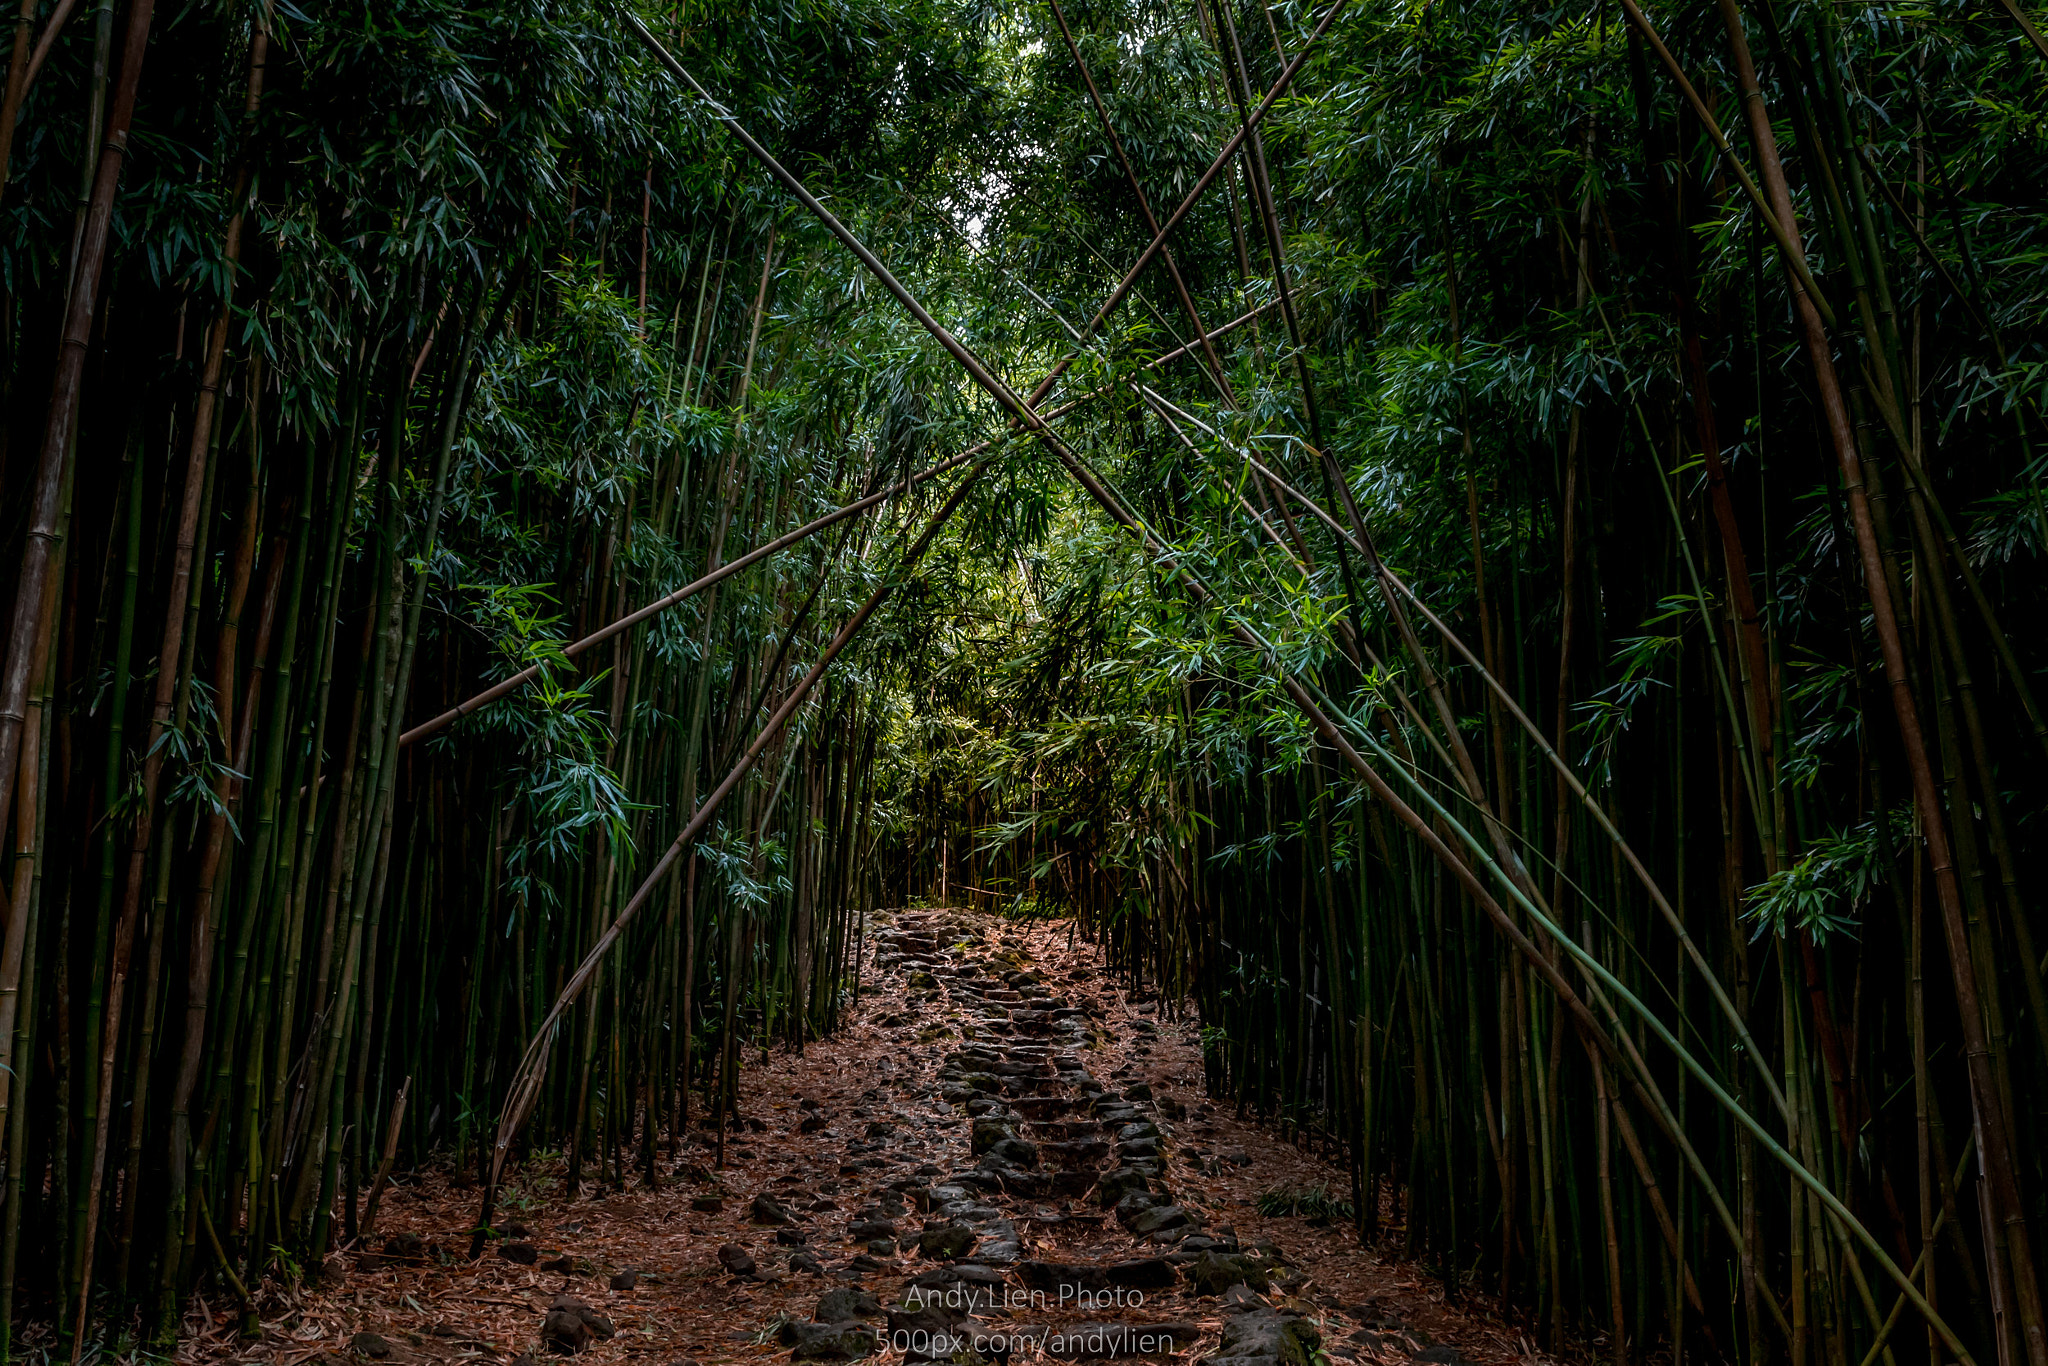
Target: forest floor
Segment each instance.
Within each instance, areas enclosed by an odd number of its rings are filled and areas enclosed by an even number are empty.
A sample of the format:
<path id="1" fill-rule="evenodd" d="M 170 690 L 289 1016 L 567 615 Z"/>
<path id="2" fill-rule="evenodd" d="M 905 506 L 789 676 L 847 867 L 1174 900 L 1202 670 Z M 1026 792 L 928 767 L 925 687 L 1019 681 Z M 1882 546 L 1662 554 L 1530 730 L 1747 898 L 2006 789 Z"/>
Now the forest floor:
<path id="1" fill-rule="evenodd" d="M 1196 1023 L 1164 1016 L 1155 996 L 1122 990 L 1064 923 L 1025 925 L 959 910 L 880 913 L 870 924 L 861 1002 L 835 1037 L 747 1066 L 724 1169 L 714 1169 L 715 1132 L 697 1126 L 653 1189 L 635 1175 L 623 1191 L 587 1179 L 574 1201 L 563 1198 L 564 1163 L 536 1161 L 509 1176 L 498 1225 L 507 1237 L 474 1262 L 464 1260 L 477 1195 L 438 1170 L 401 1178 L 385 1195 L 373 1249 L 335 1254 L 318 1286 L 265 1290 L 261 1341 L 239 1342 L 231 1303 L 194 1306 L 181 1363 L 508 1362 L 574 1347 L 592 1363 L 881 1359 L 1008 1359 L 1014 1363 L 1144 1357 L 1232 1366 L 1305 1361 L 1318 1344 L 1330 1360 L 1382 1366 L 1536 1366 L 1545 1360 L 1498 1307 L 1470 1293 L 1451 1303 L 1426 1269 L 1363 1249 L 1344 1226 L 1260 1214 L 1260 1194 L 1281 1189 L 1349 1194 L 1344 1170 L 1205 1100 Z"/>

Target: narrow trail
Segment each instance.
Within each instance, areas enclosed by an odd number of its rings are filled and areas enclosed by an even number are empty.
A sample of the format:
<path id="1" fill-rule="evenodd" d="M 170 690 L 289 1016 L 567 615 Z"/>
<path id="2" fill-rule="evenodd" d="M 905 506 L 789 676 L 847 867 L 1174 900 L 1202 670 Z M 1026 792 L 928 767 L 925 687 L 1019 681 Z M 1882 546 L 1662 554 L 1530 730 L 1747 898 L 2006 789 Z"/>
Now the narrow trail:
<path id="1" fill-rule="evenodd" d="M 231 1304 L 193 1312 L 181 1362 L 533 1362 L 568 1354 L 593 1363 L 812 1360 L 1062 1361 L 1139 1358 L 1245 1366 L 1313 1361 L 1492 1366 L 1548 1362 L 1494 1306 L 1471 1296 L 1453 1305 L 1424 1269 L 1363 1250 L 1344 1227 L 1260 1214 L 1258 1195 L 1278 1189 L 1346 1194 L 1343 1171 L 1204 1101 L 1196 1024 L 1162 1017 L 1156 997 L 1120 988 L 1064 923 L 1020 925 L 975 912 L 885 911 L 871 919 L 860 1008 L 834 1038 L 748 1066 L 723 1169 L 714 1169 L 716 1134 L 699 1124 L 652 1189 L 635 1174 L 623 1192 L 586 1181 L 594 1196 L 565 1201 L 559 1157 L 511 1174 L 498 1241 L 476 1262 L 463 1261 L 476 1192 L 444 1169 L 398 1180 L 386 1193 L 373 1247 L 332 1257 L 319 1283 L 267 1298 L 262 1341 L 238 1344 Z"/>

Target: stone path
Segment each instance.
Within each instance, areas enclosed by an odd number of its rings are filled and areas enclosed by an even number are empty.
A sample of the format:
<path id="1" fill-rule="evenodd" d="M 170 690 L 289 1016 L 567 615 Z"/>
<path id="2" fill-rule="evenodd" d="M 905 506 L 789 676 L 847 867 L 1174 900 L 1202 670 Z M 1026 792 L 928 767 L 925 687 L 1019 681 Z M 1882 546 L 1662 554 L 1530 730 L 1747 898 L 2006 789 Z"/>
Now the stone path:
<path id="1" fill-rule="evenodd" d="M 1206 1330 L 1185 1312 L 1194 1296 L 1217 1296 L 1230 1315 L 1212 1362 L 1286 1362 L 1304 1366 L 1323 1338 L 1312 1316 L 1272 1307 L 1259 1295 L 1298 1277 L 1274 1243 L 1244 1245 L 1228 1226 L 1211 1227 L 1202 1207 L 1177 1202 L 1166 1162 L 1172 1139 L 1147 1081 L 1107 1085 L 1088 1065 L 1107 1037 L 1099 1009 L 1078 1004 L 1017 948 L 992 944 L 982 931 L 999 923 L 945 913 L 905 914 L 876 936 L 875 965 L 885 994 L 901 983 L 902 1005 L 880 1021 L 905 1032 L 928 1020 L 917 1039 L 951 1041 L 927 1087 L 914 1069 L 896 1069 L 896 1091 L 914 1102 L 864 1125 L 841 1175 L 888 1175 L 844 1232 L 865 1249 L 831 1273 L 840 1279 L 884 1282 L 891 1295 L 824 1293 L 810 1322 L 786 1321 L 776 1335 L 797 1360 L 844 1360 L 886 1348 L 908 1360 L 948 1360 L 964 1349 L 988 1360 L 1031 1354 L 1067 1360 L 1173 1356 L 1203 1340 Z M 791 1256 L 791 1269 L 818 1273 L 815 1253 Z M 914 1156 L 950 1158 L 897 1171 Z"/>
<path id="2" fill-rule="evenodd" d="M 749 1058 L 723 1170 L 715 1167 L 716 1134 L 699 1119 L 655 1188 L 635 1177 L 615 1191 L 587 1179 L 578 1199 L 565 1199 L 559 1161 L 530 1161 L 504 1192 L 500 1242 L 476 1263 L 463 1259 L 476 1194 L 446 1172 L 401 1179 L 388 1193 L 377 1247 L 335 1256 L 325 1286 L 271 1297 L 261 1343 L 235 1342 L 229 1305 L 194 1313 L 179 1358 L 191 1362 L 468 1362 L 536 1366 L 552 1358 L 690 1366 L 739 1361 L 1200 1362 L 1224 1366 L 1306 1366 L 1314 1359 L 1379 1366 L 1543 1366 L 1511 1322 L 1471 1296 L 1454 1305 L 1420 1270 L 1361 1249 L 1345 1227 L 1260 1212 L 1259 1195 L 1278 1189 L 1347 1195 L 1340 1171 L 1204 1100 L 1196 1023 L 1164 1016 L 1149 995 L 1122 991 L 1064 925 L 1023 925 L 964 911 L 902 911 L 871 922 L 861 1000 L 842 1032 L 803 1051 Z"/>

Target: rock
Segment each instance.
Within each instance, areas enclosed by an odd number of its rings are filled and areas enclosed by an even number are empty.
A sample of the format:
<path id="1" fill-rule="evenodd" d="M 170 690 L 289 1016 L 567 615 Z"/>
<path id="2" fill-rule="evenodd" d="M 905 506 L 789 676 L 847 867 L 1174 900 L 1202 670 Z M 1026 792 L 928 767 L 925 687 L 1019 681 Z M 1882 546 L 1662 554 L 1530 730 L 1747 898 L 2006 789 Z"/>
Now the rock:
<path id="1" fill-rule="evenodd" d="M 351 1337 L 350 1344 L 352 1350 L 362 1355 L 379 1360 L 387 1358 L 392 1354 L 392 1348 L 388 1341 L 375 1332 L 360 1332 Z"/>
<path id="2" fill-rule="evenodd" d="M 1000 1264 L 1014 1263 L 1022 1257 L 1023 1249 L 1020 1239 L 1013 1232 L 984 1243 L 975 1251 L 975 1256 L 985 1262 Z"/>
<path id="3" fill-rule="evenodd" d="M 549 1349 L 559 1354 L 574 1354 L 579 1352 L 591 1341 L 592 1331 L 580 1313 L 573 1309 L 558 1309 L 549 1310 L 543 1323 L 541 1335 Z"/>
<path id="4" fill-rule="evenodd" d="M 971 1152 L 977 1156 L 987 1153 L 1000 1143 L 1017 1138 L 1014 1129 L 1008 1121 L 990 1117 L 984 1117 L 973 1120 L 970 1140 Z"/>
<path id="5" fill-rule="evenodd" d="M 539 1255 L 537 1249 L 527 1242 L 506 1242 L 499 1245 L 499 1253 L 503 1258 L 522 1265 L 533 1266 L 539 1261 Z"/>
<path id="6" fill-rule="evenodd" d="M 628 1292 L 633 1290 L 637 1284 L 638 1274 L 636 1270 L 631 1268 L 621 1271 L 612 1276 L 609 1281 L 609 1288 L 615 1292 Z"/>
<path id="7" fill-rule="evenodd" d="M 1006 1137 L 994 1143 L 984 1156 L 1003 1162 L 1026 1168 L 1034 1167 L 1038 1164 L 1039 1154 L 1037 1146 L 1030 1141 L 1014 1137 Z"/>
<path id="8" fill-rule="evenodd" d="M 815 1255 L 808 1251 L 800 1251 L 787 1259 L 790 1271 L 804 1274 L 821 1276 L 825 1274 L 825 1266 Z"/>
<path id="9" fill-rule="evenodd" d="M 857 1287 L 843 1287 L 825 1293 L 819 1300 L 815 1316 L 817 1323 L 837 1324 L 860 1318 L 879 1317 L 883 1311 L 880 1303 L 872 1293 Z"/>
<path id="10" fill-rule="evenodd" d="M 746 1249 L 736 1244 L 729 1243 L 720 1246 L 716 1251 L 717 1260 L 731 1274 L 737 1276 L 751 1275 L 756 1269 L 756 1262 Z"/>
<path id="11" fill-rule="evenodd" d="M 1177 1279 L 1174 1269 L 1164 1258 L 1142 1258 L 1112 1263 L 1106 1270 L 1111 1285 L 1136 1289 L 1163 1289 L 1174 1285 Z"/>
<path id="12" fill-rule="evenodd" d="M 1096 1180 L 1096 1202 L 1103 1208 L 1114 1208 L 1127 1196 L 1134 1192 L 1147 1192 L 1152 1181 L 1148 1174 L 1130 1167 L 1121 1167 L 1104 1174 Z"/>
<path id="13" fill-rule="evenodd" d="M 1250 1366 L 1254 1363 L 1278 1363 L 1282 1366 L 1312 1366 L 1321 1343 L 1320 1335 L 1311 1319 L 1270 1309 L 1258 1309 L 1240 1314 L 1225 1323 L 1221 1343 L 1216 1354 L 1208 1359 L 1209 1366 Z"/>
<path id="14" fill-rule="evenodd" d="M 1127 1099 L 1148 1101 L 1153 1099 L 1153 1090 L 1149 1084 L 1141 1082 L 1126 1088 L 1124 1094 Z"/>
<path id="15" fill-rule="evenodd" d="M 847 1361 L 872 1355 L 880 1344 L 873 1329 L 854 1323 L 830 1323 L 786 1324 L 782 1336 L 783 1344 L 790 1347 L 792 1360 Z"/>
<path id="16" fill-rule="evenodd" d="M 1115 1203 L 1114 1214 L 1119 1222 L 1128 1228 L 1144 1213 L 1154 1208 L 1171 1204 L 1165 1196 L 1141 1189 L 1129 1192 Z"/>
<path id="17" fill-rule="evenodd" d="M 779 1245 L 788 1246 L 804 1246 L 808 1241 L 803 1233 L 792 1228 L 781 1228 L 776 1231 L 775 1240 Z"/>
<path id="18" fill-rule="evenodd" d="M 1141 1237 L 1179 1228 L 1195 1222 L 1187 1210 L 1177 1205 L 1161 1205 L 1141 1212 L 1129 1225 L 1132 1233 Z"/>
<path id="19" fill-rule="evenodd" d="M 792 1215 L 771 1195 L 763 1193 L 755 1196 L 750 1204 L 750 1215 L 754 1223 L 768 1225 L 786 1225 L 792 1222 Z"/>
<path id="20" fill-rule="evenodd" d="M 616 1335 L 616 1328 L 611 1319 L 572 1295 L 557 1295 L 551 1303 L 547 1319 L 543 1326 L 543 1336 L 556 1346 L 556 1350 L 574 1353 L 592 1338 L 607 1340 Z M 567 1321 L 573 1317 L 583 1330 L 579 1334 Z"/>
<path id="21" fill-rule="evenodd" d="M 965 1256 L 976 1244 L 978 1236 L 973 1229 L 963 1224 L 954 1223 L 926 1230 L 919 1236 L 918 1249 L 921 1254 L 934 1260 L 956 1260 Z"/>
<path id="22" fill-rule="evenodd" d="M 897 1233 L 897 1228 L 893 1221 L 885 1219 L 868 1219 L 850 1225 L 847 1231 L 847 1236 L 850 1241 L 868 1241 L 881 1238 L 894 1238 Z"/>
<path id="23" fill-rule="evenodd" d="M 1221 1295 L 1233 1285 L 1244 1285 L 1254 1290 L 1265 1291 L 1270 1283 L 1265 1269 L 1250 1259 L 1236 1255 L 1224 1255 L 1203 1251 L 1187 1269 L 1188 1280 L 1197 1295 Z"/>

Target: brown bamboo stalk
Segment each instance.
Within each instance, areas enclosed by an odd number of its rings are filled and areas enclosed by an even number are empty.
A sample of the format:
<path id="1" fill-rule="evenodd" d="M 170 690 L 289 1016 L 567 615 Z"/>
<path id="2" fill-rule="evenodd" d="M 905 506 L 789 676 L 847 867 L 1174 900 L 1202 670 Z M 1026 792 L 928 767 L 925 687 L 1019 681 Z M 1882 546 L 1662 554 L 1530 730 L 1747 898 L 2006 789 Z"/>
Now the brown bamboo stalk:
<path id="1" fill-rule="evenodd" d="M 0 101 L 0 195 L 4 195 L 11 164 L 12 141 L 18 125 L 19 113 L 35 75 L 45 60 L 55 37 L 71 14 L 77 0 L 61 0 L 44 27 L 43 35 L 31 51 L 30 40 L 37 0 L 22 0 L 17 17 L 4 96 Z"/>
<path id="2" fill-rule="evenodd" d="M 6 86 L 0 100 L 0 197 L 4 197 L 11 160 L 11 148 L 20 106 L 25 97 L 26 73 L 38 0 L 21 0 L 15 23 Z"/>
<path id="3" fill-rule="evenodd" d="M 395 1159 L 407 1106 L 412 1076 L 407 1076 L 392 1101 L 379 1167 L 368 1198 L 359 1228 L 359 1239 L 367 1241 L 373 1233 L 383 1193 L 387 1186 Z"/>
<path id="4" fill-rule="evenodd" d="M 2002 7 L 2037 53 L 2044 59 L 2048 59 L 2048 43 L 2016 0 L 1999 0 Z"/>
<path id="5" fill-rule="evenodd" d="M 652 169 L 653 164 L 651 154 L 643 174 L 637 289 L 637 322 L 639 334 L 645 338 L 649 263 Z"/>
<path id="6" fill-rule="evenodd" d="M 7 922 L 4 949 L 0 949 L 0 1124 L 12 1111 L 14 1100 L 16 1022 L 19 1014 L 27 941 L 34 916 L 33 878 L 40 865 L 44 811 L 42 726 L 30 726 L 26 729 L 23 759 L 16 777 L 20 800 L 14 811 L 17 832 L 7 877 Z M 55 624 L 55 604 L 59 589 L 58 575 L 44 579 L 42 613 L 45 624 L 30 662 L 32 677 L 40 683 L 47 671 Z M 28 709 L 39 717 L 44 708 L 42 698 L 31 698 Z"/>
<path id="7" fill-rule="evenodd" d="M 1611 1356 L 1616 1366 L 1626 1366 L 1628 1355 L 1619 1237 L 1616 1219 L 1611 1162 L 1611 1126 L 1613 1099 L 1609 1091 L 1605 1065 L 1596 1056 L 1592 1063 L 1596 1092 L 1595 1114 L 1596 1184 L 1603 1234 L 1603 1247 L 1611 1321 Z"/>
<path id="8" fill-rule="evenodd" d="M 26 542 L 24 547 L 4 667 L 0 675 L 0 829 L 4 829 L 14 796 L 33 651 L 42 629 L 43 592 L 58 535 L 59 499 L 74 442 L 87 356 L 109 239 L 114 198 L 125 162 L 141 70 L 153 17 L 154 0 L 133 0 L 124 37 L 120 77 L 115 86 L 84 217 L 70 293 L 59 344 Z"/>

